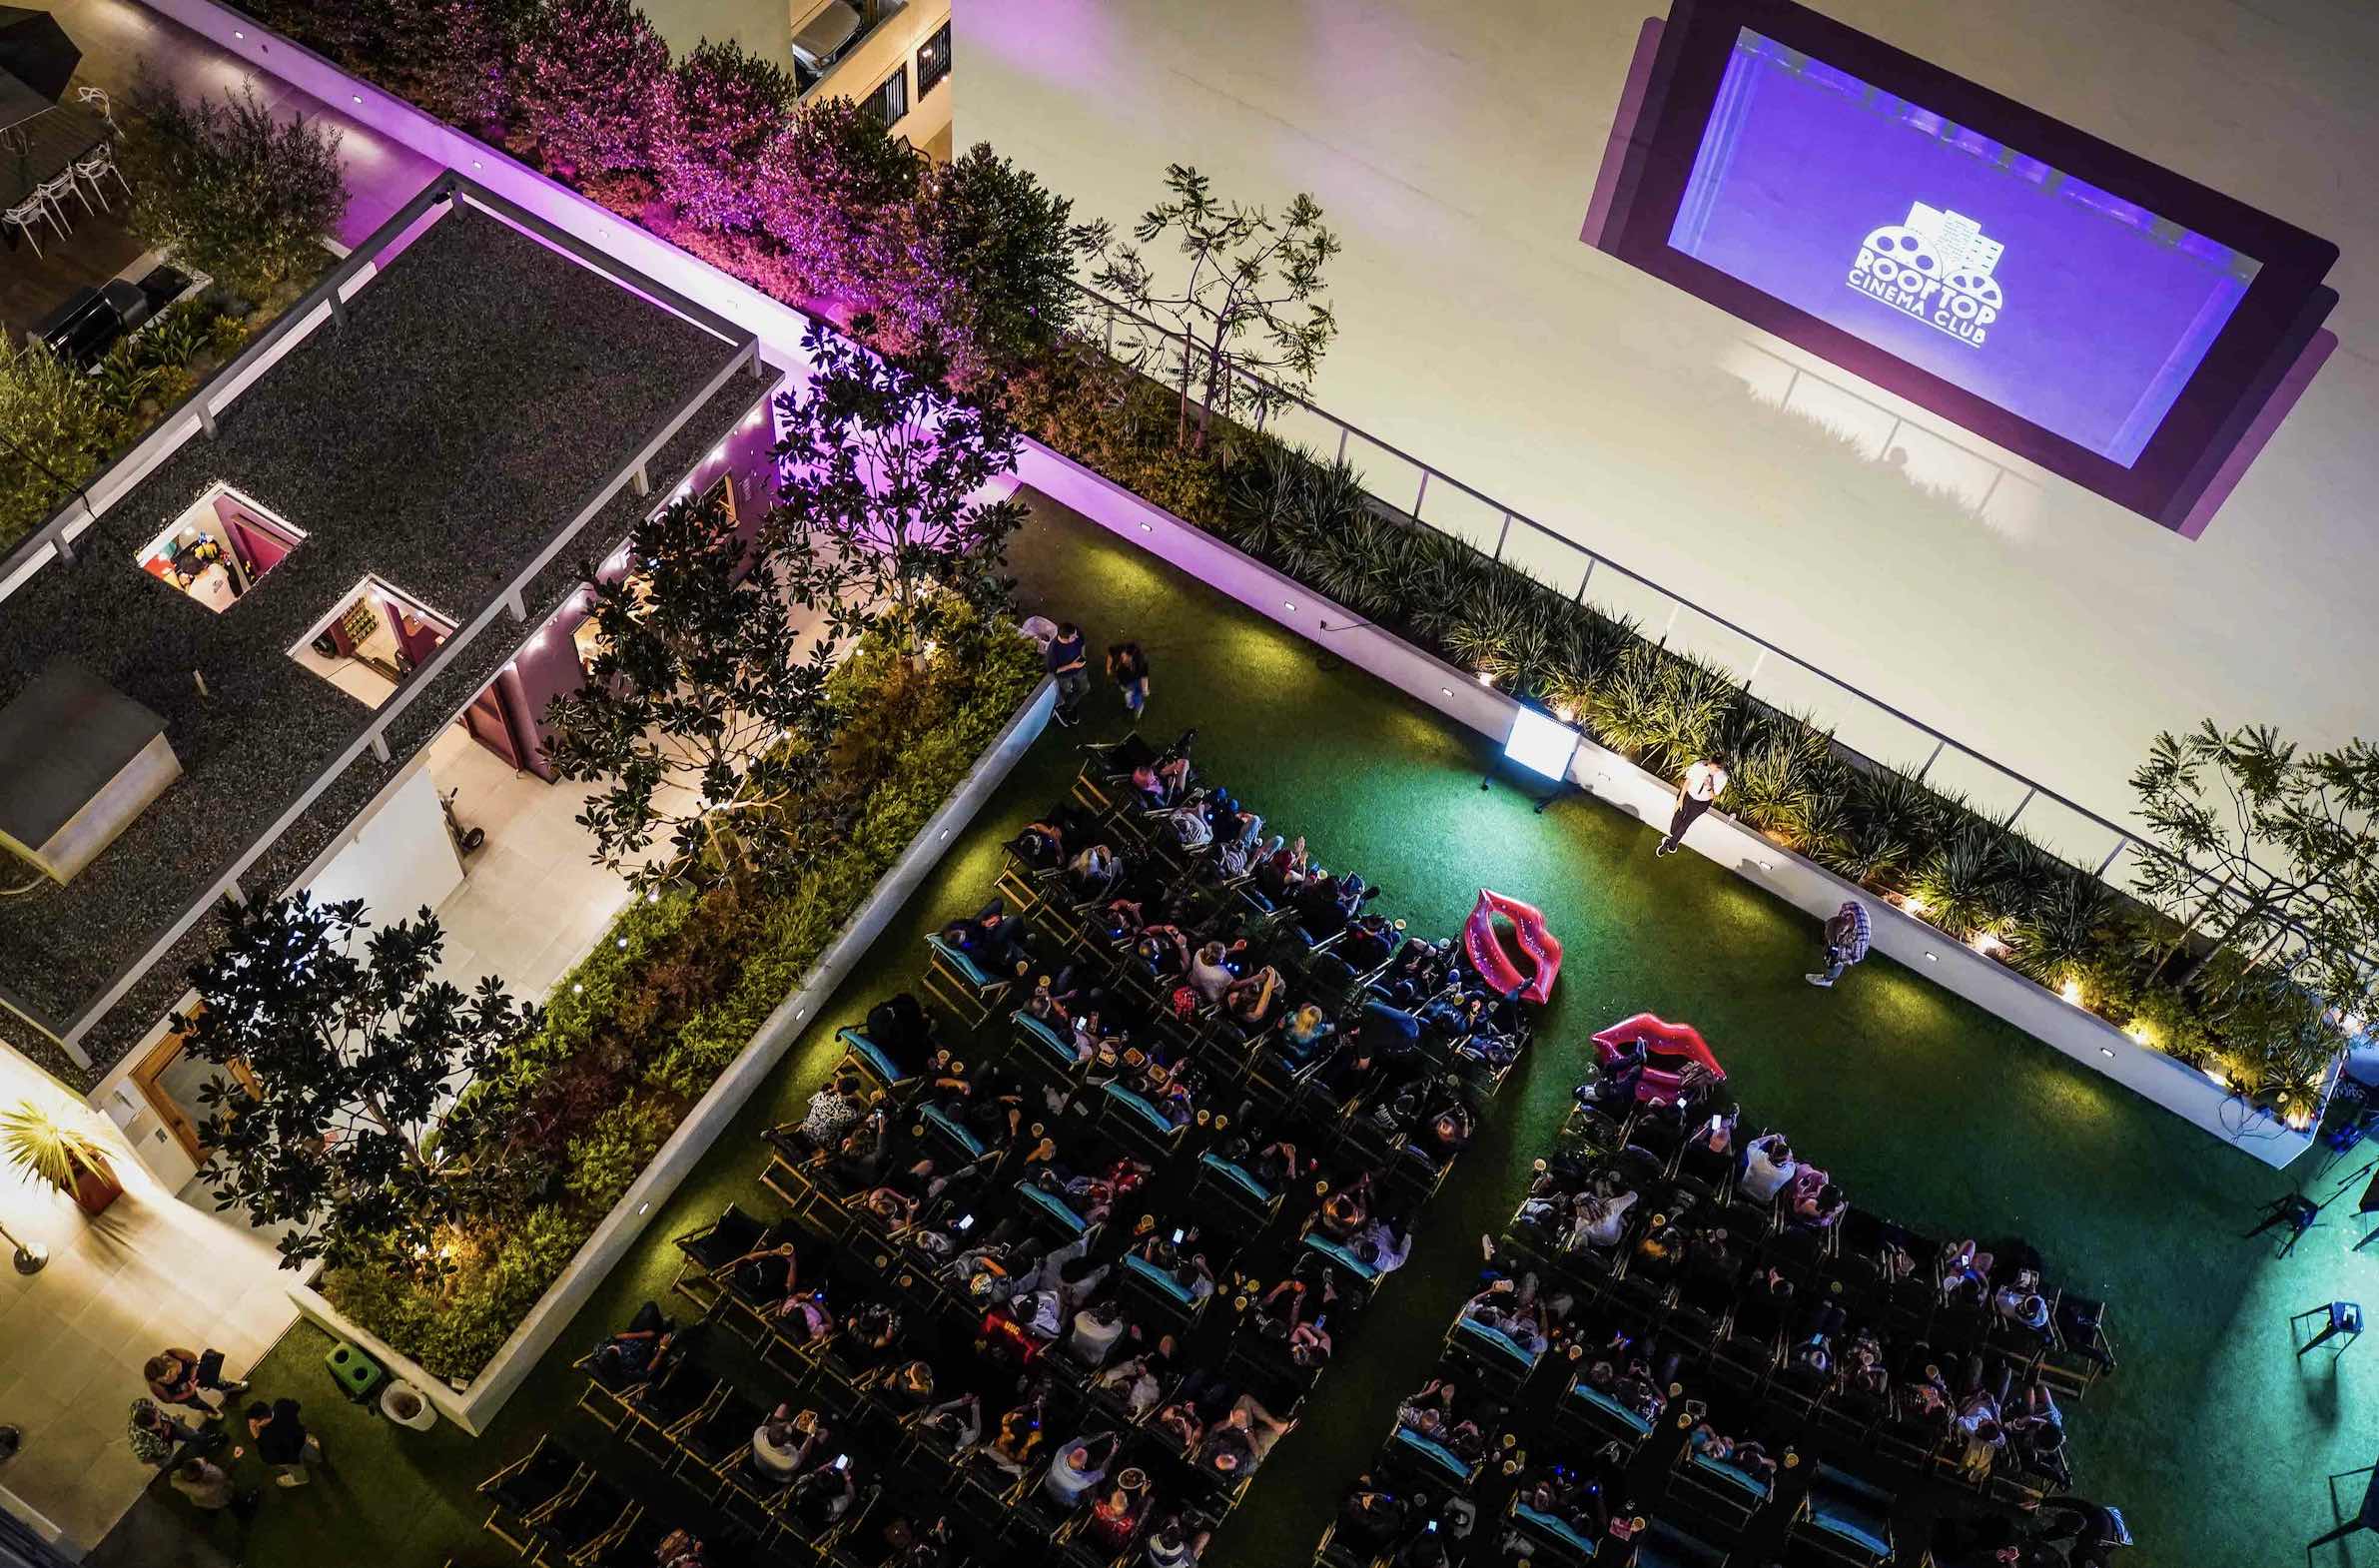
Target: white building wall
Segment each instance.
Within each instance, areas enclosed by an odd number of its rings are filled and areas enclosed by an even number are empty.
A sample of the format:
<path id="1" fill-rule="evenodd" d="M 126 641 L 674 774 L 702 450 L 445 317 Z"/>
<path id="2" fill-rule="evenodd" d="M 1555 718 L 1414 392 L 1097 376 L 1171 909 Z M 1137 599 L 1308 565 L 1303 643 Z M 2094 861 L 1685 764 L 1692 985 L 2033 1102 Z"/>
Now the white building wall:
<path id="1" fill-rule="evenodd" d="M 1879 440 L 1905 405 L 1831 368 L 1792 380 L 1799 353 L 1584 246 L 1577 239 L 1647 4 L 1642 0 L 959 0 L 955 73 L 958 141 L 989 140 L 1095 215 L 1129 226 L 1174 160 L 1206 170 L 1224 195 L 1277 206 L 1311 190 L 1347 246 L 1329 273 L 1342 334 L 1317 383 L 1317 401 L 1471 484 L 2112 818 L 2128 811 L 2125 777 L 2155 730 L 2197 720 L 2270 722 L 2313 744 L 2374 731 L 2379 464 L 2370 415 L 2378 407 L 2379 206 L 2367 200 L 2368 171 L 2379 158 L 2379 9 L 2344 4 L 2255 9 L 2221 0 L 2074 7 L 2055 0 L 1982 0 L 1961 7 L 1822 0 L 1828 13 L 2340 243 L 2338 352 L 2202 539 L 2192 543 L 1954 430 L 1902 429 L 1889 460 Z M 1846 734 L 1906 763 L 1924 760 L 1885 726 L 1829 710 Z M 1688 616 L 1676 639 L 1748 667 L 1737 639 L 1695 632 Z M 1778 684 L 1771 659 L 1760 685 L 1790 702 L 1818 703 L 1821 688 Z M 1842 433 L 1774 407 L 1790 383 L 1793 405 Z M 1912 485 L 1896 460 L 1952 493 Z M 1378 486 L 1409 505 L 1406 479 Z M 1996 466 L 2010 470 L 1977 511 Z"/>
<path id="2" fill-rule="evenodd" d="M 356 898 L 364 901 L 369 928 L 414 918 L 424 907 L 435 911 L 462 882 L 462 873 L 440 810 L 437 786 L 425 768 L 417 768 L 383 799 L 350 841 L 307 883 L 306 890 L 318 906 Z"/>

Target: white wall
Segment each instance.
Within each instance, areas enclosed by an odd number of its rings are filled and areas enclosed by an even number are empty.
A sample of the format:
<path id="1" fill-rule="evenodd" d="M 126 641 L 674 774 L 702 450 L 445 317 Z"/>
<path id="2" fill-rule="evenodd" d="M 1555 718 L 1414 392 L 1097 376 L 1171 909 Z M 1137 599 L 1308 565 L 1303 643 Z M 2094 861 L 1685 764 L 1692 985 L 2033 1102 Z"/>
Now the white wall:
<path id="1" fill-rule="evenodd" d="M 424 768 L 417 768 L 380 801 L 376 810 L 334 858 L 307 882 L 306 889 L 318 905 L 349 899 L 363 899 L 369 924 L 374 927 L 412 918 L 425 906 L 434 910 L 462 883 L 462 871 L 443 823 L 436 786 Z"/>
<path id="2" fill-rule="evenodd" d="M 2204 717 L 2275 723 L 2307 743 L 2371 732 L 2379 630 L 2365 603 L 2379 570 L 2379 531 L 2366 520 L 2379 469 L 2367 417 L 2379 398 L 2370 324 L 2379 307 L 2379 215 L 2364 174 L 2379 153 L 2379 8 L 2351 4 L 1992 0 L 1957 7 L 1821 0 L 1826 12 L 2340 243 L 2338 352 L 2201 540 L 2188 541 L 2018 462 L 1983 517 L 1935 497 L 1747 392 L 1764 348 L 1805 364 L 1795 351 L 1578 243 L 1580 229 L 1647 0 L 962 0 L 956 11 L 957 140 L 989 139 L 1094 215 L 1128 223 L 1152 198 L 1168 161 L 1195 163 L 1228 195 L 1277 205 L 1310 189 L 1347 245 L 1329 273 L 1342 334 L 1318 382 L 1317 401 L 1477 487 L 2113 818 L 2127 813 L 2126 774 L 2154 731 Z M 1794 403 L 1857 409 L 1803 377 Z M 1863 396 L 1891 399 L 1828 368 Z"/>

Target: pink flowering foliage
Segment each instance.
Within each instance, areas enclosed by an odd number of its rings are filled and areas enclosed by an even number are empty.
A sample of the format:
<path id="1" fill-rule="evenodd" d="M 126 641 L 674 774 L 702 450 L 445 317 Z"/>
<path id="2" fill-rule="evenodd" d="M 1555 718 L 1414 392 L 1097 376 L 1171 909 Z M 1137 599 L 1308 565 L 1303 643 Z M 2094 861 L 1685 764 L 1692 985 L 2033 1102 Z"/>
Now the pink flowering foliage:
<path id="1" fill-rule="evenodd" d="M 656 107 L 652 137 L 653 164 L 664 194 L 683 220 L 702 228 L 747 231 L 757 228 L 765 195 L 753 167 L 771 138 L 785 126 L 798 92 L 792 74 L 732 42 L 704 42 L 683 58 L 675 69 L 675 90 Z"/>
<path id="2" fill-rule="evenodd" d="M 607 172 L 649 169 L 654 129 L 668 124 L 667 100 L 674 88 L 668 45 L 628 0 L 546 0 L 536 26 L 522 39 L 512 85 L 519 136 L 540 154 L 551 173 L 583 179 Z"/>

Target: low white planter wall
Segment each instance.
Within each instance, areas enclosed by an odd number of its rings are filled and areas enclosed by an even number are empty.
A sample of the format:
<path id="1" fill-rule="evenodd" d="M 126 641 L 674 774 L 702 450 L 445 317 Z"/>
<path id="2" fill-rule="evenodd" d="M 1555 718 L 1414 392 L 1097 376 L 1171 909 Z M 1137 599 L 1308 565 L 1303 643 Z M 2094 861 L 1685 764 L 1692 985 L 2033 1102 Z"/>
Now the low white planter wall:
<path id="1" fill-rule="evenodd" d="M 2244 1104 L 2203 1073 L 2134 1041 L 2105 1021 L 1714 809 L 1697 822 L 1684 845 L 1822 921 L 1852 897 L 1868 905 L 1874 919 L 1874 948 L 2267 1165 L 2282 1168 L 2311 1145 L 2314 1137 Z M 1355 615 L 1050 447 L 1027 440 L 1019 479 L 1499 744 L 1509 734 L 1515 699 Z M 1581 745 L 1571 775 L 1580 788 L 1665 833 L 1675 786 L 1587 739 Z"/>
<path id="2" fill-rule="evenodd" d="M 300 1312 L 337 1336 L 359 1345 L 396 1376 L 420 1387 L 440 1413 L 474 1435 L 480 1433 L 547 1351 L 593 1292 L 638 1240 L 650 1210 L 666 1202 L 691 1169 L 779 1063 L 844 977 L 940 861 L 954 836 L 964 829 L 1046 727 L 1054 705 L 1055 683 L 1045 678 L 942 808 L 926 823 L 809 971 L 801 985 L 776 1008 L 746 1048 L 698 1102 L 545 1293 L 465 1389 L 455 1390 L 377 1337 L 349 1321 L 309 1284 L 293 1285 L 289 1291 Z"/>

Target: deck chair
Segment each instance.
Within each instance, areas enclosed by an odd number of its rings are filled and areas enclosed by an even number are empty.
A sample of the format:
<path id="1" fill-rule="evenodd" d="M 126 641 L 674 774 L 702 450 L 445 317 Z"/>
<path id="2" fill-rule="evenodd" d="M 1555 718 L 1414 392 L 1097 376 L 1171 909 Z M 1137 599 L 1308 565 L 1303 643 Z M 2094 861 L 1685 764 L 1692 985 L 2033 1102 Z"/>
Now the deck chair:
<path id="1" fill-rule="evenodd" d="M 1815 1466 L 1809 1489 L 1796 1512 L 1790 1532 L 1791 1539 L 1832 1560 L 1868 1568 L 1891 1561 L 1894 1555 L 1891 1515 L 1896 1499 L 1892 1494 L 1823 1461 Z"/>

